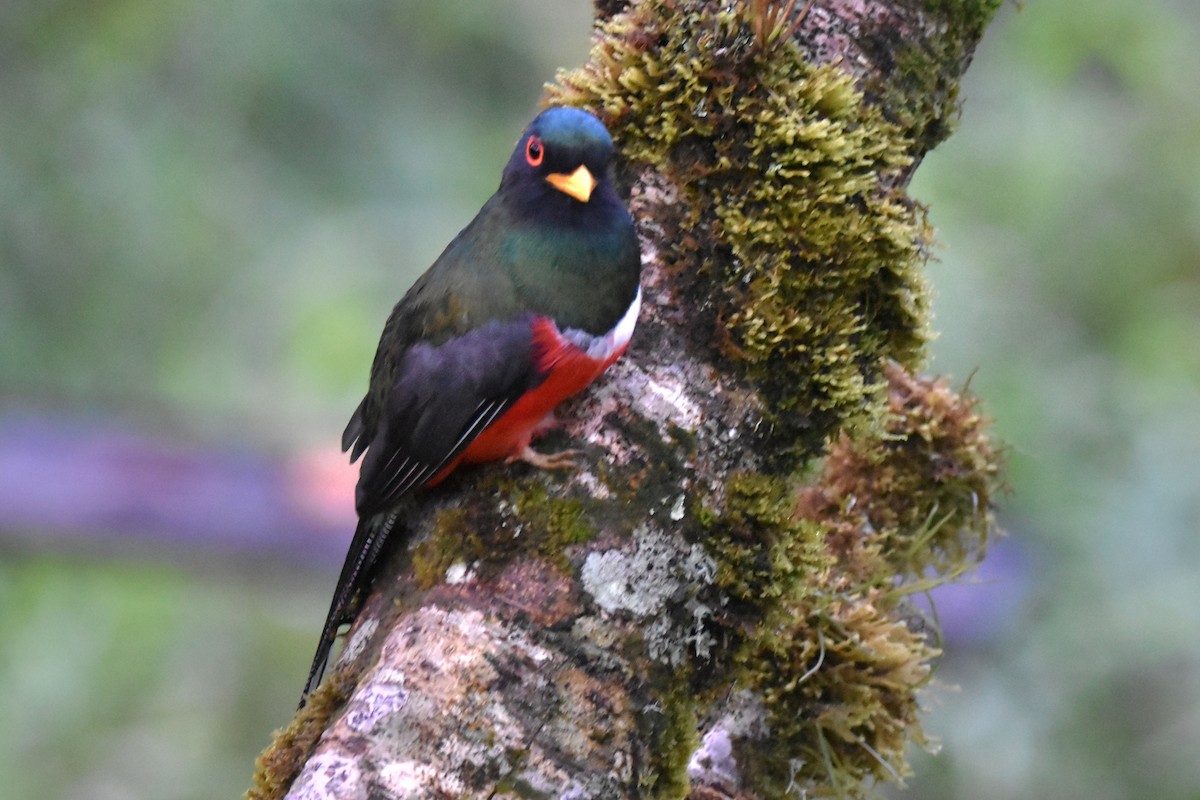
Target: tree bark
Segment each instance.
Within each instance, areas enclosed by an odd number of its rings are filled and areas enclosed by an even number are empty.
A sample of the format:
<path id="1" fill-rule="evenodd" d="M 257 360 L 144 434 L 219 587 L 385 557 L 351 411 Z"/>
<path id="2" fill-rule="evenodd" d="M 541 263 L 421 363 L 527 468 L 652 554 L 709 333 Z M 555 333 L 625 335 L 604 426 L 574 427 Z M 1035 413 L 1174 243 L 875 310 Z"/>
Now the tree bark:
<path id="1" fill-rule="evenodd" d="M 959 79 L 996 4 L 995 0 L 821 0 L 811 3 L 601 2 L 591 60 L 549 88 L 548 102 L 588 107 L 605 119 L 617 142 L 643 244 L 645 305 L 631 349 L 591 391 L 561 411 L 564 427 L 545 444 L 583 447 L 577 473 L 547 474 L 502 464 L 464 471 L 408 503 L 393 535 L 401 539 L 325 685 L 261 758 L 251 798 L 548 797 L 565 798 L 851 796 L 907 773 L 907 744 L 923 744 L 918 698 L 939 653 L 936 628 L 906 600 L 981 559 L 991 521 L 988 502 L 998 479 L 997 456 L 974 404 L 937 379 L 917 377 L 927 339 L 928 297 L 921 270 L 930 244 L 923 208 L 904 193 L 912 170 L 954 126 Z"/>

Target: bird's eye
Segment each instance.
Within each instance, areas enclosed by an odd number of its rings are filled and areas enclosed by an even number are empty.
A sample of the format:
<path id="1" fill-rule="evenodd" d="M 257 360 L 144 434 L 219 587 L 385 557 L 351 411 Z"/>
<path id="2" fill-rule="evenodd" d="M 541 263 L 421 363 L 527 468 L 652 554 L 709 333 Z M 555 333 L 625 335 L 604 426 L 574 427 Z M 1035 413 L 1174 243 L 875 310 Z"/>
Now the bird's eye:
<path id="1" fill-rule="evenodd" d="M 527 142 L 526 151 L 526 158 L 529 165 L 533 167 L 538 167 L 543 162 L 544 156 L 544 149 L 540 138 L 536 136 L 530 136 Z"/>

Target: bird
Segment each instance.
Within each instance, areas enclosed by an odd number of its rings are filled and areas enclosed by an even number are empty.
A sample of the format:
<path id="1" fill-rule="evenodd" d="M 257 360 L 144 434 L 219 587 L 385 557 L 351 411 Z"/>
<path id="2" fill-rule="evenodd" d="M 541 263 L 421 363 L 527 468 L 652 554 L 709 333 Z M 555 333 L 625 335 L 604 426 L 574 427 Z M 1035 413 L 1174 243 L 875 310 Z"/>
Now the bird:
<path id="1" fill-rule="evenodd" d="M 354 620 L 372 583 L 381 551 L 393 529 L 400 500 L 414 491 L 433 488 L 461 465 L 498 461 L 522 461 L 544 469 L 571 468 L 578 452 L 540 453 L 530 443 L 559 403 L 585 389 L 624 353 L 631 339 L 641 304 L 641 255 L 634 223 L 612 180 L 613 140 L 603 123 L 587 110 L 554 106 L 538 114 L 521 135 L 503 171 L 498 189 L 394 307 L 384 326 L 371 368 L 368 389 L 346 426 L 341 443 L 352 463 L 362 458 L 355 496 L 358 523 L 339 577 L 299 707 L 320 684 L 338 628 Z"/>

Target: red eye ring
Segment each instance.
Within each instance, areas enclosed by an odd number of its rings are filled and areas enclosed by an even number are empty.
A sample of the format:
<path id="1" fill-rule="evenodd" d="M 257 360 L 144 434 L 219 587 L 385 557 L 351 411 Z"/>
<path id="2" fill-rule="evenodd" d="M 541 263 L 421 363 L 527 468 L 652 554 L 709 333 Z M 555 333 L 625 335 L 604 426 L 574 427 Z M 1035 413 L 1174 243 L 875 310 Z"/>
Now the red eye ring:
<path id="1" fill-rule="evenodd" d="M 526 155 L 527 163 L 533 167 L 537 167 L 541 165 L 544 159 L 544 148 L 540 138 L 536 136 L 530 136 L 527 142 L 526 149 Z"/>

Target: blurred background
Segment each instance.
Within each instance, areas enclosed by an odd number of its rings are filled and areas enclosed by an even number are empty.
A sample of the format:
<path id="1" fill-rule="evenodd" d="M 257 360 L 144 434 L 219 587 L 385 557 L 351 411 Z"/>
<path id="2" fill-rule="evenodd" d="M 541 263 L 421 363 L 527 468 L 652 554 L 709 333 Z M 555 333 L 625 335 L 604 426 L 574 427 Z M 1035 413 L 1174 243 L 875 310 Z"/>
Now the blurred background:
<path id="1" fill-rule="evenodd" d="M 13 0 L 0 5 L 0 721 L 0 784 L 5 798 L 202 798 L 238 796 L 248 784 L 254 757 L 292 713 L 352 524 L 351 472 L 335 446 L 364 386 L 379 329 L 392 304 L 495 188 L 502 164 L 556 66 L 576 66 L 587 53 L 590 3 L 524 0 L 489 5 L 461 0 L 241 1 Z M 931 367 L 980 393 L 1010 451 L 1011 485 L 998 516 L 1009 533 L 970 582 L 940 595 L 948 649 L 928 698 L 927 729 L 943 741 L 937 757 L 915 755 L 916 777 L 892 798 L 1200 798 L 1200 129 L 1200 7 L 1190 0 L 1039 1 L 1001 9 L 967 77 L 960 130 L 919 169 L 912 194 L 930 205 L 941 245 L 933 273 L 938 331 Z"/>

